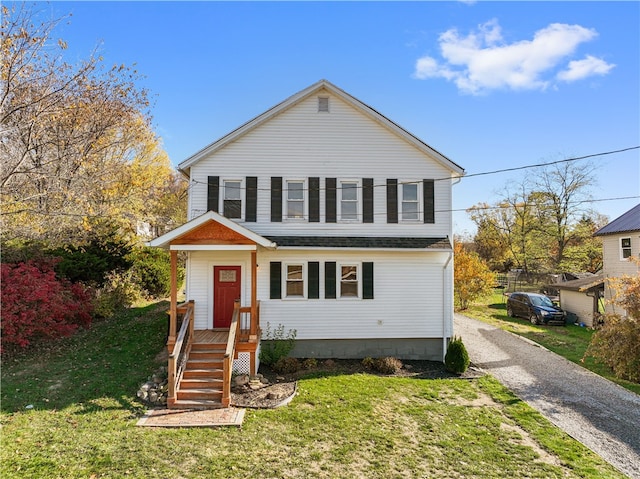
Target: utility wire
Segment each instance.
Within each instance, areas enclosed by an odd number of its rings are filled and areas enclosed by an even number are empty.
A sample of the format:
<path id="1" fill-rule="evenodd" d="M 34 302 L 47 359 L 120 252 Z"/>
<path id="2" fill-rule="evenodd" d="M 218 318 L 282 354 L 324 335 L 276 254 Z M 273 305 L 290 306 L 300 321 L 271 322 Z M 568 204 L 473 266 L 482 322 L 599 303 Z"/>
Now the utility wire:
<path id="1" fill-rule="evenodd" d="M 510 168 L 501 169 L 462 175 L 457 175 L 446 177 L 431 179 L 433 181 L 448 181 L 502 173 L 522 170 L 578 161 L 591 158 L 616 154 L 634 150 L 640 149 L 640 145 L 626 148 L 591 154 L 583 156 L 564 159 L 550 162 L 533 164 Z M 189 188 L 192 188 L 195 184 L 206 185 L 209 183 L 191 178 Z M 400 185 L 420 183 L 423 180 L 414 180 L 410 181 L 400 181 L 396 184 Z M 374 184 L 373 188 L 386 187 L 386 183 L 382 184 Z M 271 188 L 256 188 L 257 191 L 271 191 Z M 317 191 L 326 191 L 327 187 L 319 187 Z M 363 185 L 357 184 L 356 189 L 363 189 Z M 356 181 L 344 180 L 351 184 L 356 183 Z M 341 190 L 342 186 L 336 186 L 335 190 Z M 234 189 L 246 190 L 246 186 Z M 303 188 L 302 191 L 309 191 L 309 188 Z M 283 187 L 282 191 L 288 191 L 288 189 Z M 231 177 L 228 181 L 234 181 Z M 354 186 L 350 186 L 349 189 L 354 188 Z M 295 181 L 293 178 L 291 181 Z"/>

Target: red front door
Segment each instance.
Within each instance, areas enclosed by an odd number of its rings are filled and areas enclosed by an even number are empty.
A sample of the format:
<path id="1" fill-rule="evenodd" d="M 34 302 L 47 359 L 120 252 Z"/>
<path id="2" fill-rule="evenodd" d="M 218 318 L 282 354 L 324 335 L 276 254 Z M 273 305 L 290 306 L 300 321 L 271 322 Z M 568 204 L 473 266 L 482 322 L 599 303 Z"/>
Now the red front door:
<path id="1" fill-rule="evenodd" d="M 214 300 L 213 323 L 213 328 L 230 328 L 235 299 L 240 299 L 241 293 L 241 270 L 240 266 L 214 266 Z"/>

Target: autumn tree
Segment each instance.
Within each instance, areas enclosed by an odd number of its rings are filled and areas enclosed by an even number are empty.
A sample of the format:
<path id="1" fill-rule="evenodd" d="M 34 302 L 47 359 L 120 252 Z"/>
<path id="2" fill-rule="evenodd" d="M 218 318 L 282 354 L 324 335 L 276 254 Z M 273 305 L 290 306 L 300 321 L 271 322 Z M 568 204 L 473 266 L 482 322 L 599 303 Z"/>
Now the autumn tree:
<path id="1" fill-rule="evenodd" d="M 486 264 L 476 253 L 465 250 L 461 243 L 454 243 L 454 297 L 457 307 L 463 310 L 468 308 L 469 304 L 489 294 L 494 286 L 496 282 L 495 274 L 490 271 Z"/>
<path id="2" fill-rule="evenodd" d="M 596 213 L 583 207 L 589 200 L 589 188 L 595 181 L 595 167 L 588 163 L 580 165 L 560 161 L 529 172 L 518 182 L 511 182 L 505 187 L 494 205 L 480 204 L 467 210 L 478 229 L 474 239 L 480 256 L 489 262 L 494 269 L 518 268 L 526 272 L 595 271 L 601 263 L 601 251 L 598 240 L 591 237 L 596 225 L 601 226 L 601 217 Z"/>
<path id="3" fill-rule="evenodd" d="M 2 238 L 46 239 L 55 243 L 72 242 L 76 235 L 101 218 L 117 221 L 123 229 L 133 230 L 138 221 L 156 221 L 161 216 L 163 189 L 174 180 L 169 160 L 152 128 L 147 91 L 137 86 L 140 76 L 136 71 L 123 65 L 107 68 L 95 52 L 74 66 L 64 61 L 64 52 L 67 46 L 63 40 L 53 41 L 53 31 L 62 19 L 39 21 L 37 11 L 24 5 L 2 6 L 2 26 L 0 105 L 0 153 L 2 160 L 0 183 Z"/>
<path id="4" fill-rule="evenodd" d="M 603 326 L 595 332 L 591 339 L 590 345 L 585 353 L 585 357 L 591 355 L 611 368 L 616 377 L 640 383 L 640 275 L 627 275 L 617 278 L 608 278 L 609 285 L 614 292 L 611 302 L 619 307 L 624 314 L 609 313 L 603 316 Z M 636 258 L 632 258 L 637 263 L 640 267 L 640 261 Z"/>

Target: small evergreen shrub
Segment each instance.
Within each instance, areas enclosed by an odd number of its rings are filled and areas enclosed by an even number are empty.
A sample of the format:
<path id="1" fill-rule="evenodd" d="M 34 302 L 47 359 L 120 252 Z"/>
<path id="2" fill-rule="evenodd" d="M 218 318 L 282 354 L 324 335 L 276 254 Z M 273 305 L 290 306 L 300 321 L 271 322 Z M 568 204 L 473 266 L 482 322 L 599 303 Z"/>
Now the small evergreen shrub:
<path id="1" fill-rule="evenodd" d="M 375 365 L 375 361 L 374 359 L 370 357 L 367 357 L 363 359 L 361 363 L 363 367 L 367 370 L 373 370 Z"/>
<path id="2" fill-rule="evenodd" d="M 313 369 L 317 367 L 318 363 L 318 361 L 314 358 L 307 358 L 302 362 L 302 367 L 307 370 Z"/>
<path id="3" fill-rule="evenodd" d="M 262 340 L 260 350 L 259 358 L 261 362 L 268 366 L 272 366 L 277 363 L 279 359 L 286 357 L 293 349 L 295 345 L 296 330 L 289 330 L 286 334 L 282 323 L 273 331 L 268 322 L 262 334 Z"/>
<path id="4" fill-rule="evenodd" d="M 464 373 L 468 368 L 470 361 L 468 353 L 460 337 L 454 337 L 449 343 L 445 357 L 445 366 L 447 371 L 458 374 Z"/>
<path id="5" fill-rule="evenodd" d="M 273 370 L 279 373 L 285 374 L 289 374 L 297 372 L 300 368 L 300 362 L 297 358 L 289 357 L 282 357 L 272 366 Z"/>
<path id="6" fill-rule="evenodd" d="M 171 280 L 170 252 L 157 248 L 144 247 L 135 249 L 128 257 L 132 263 L 132 270 L 135 280 L 139 285 L 142 290 L 146 291 L 148 296 L 156 298 L 162 298 L 166 297 L 170 294 Z M 177 281 L 179 286 L 183 282 L 185 274 L 183 266 L 179 266 L 177 272 Z"/>

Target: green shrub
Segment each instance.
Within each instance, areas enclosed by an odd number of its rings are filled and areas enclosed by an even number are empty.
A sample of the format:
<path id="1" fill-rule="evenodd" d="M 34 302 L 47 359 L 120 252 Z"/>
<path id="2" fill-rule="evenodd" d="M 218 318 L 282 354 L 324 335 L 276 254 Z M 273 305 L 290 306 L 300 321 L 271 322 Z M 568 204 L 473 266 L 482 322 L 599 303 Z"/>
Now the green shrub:
<path id="1" fill-rule="evenodd" d="M 132 272 L 141 289 L 147 292 L 147 295 L 156 298 L 161 298 L 166 297 L 170 294 L 171 280 L 170 252 L 157 248 L 144 247 L 135 249 L 128 257 L 132 263 Z M 184 268 L 179 266 L 177 272 L 177 281 L 180 285 L 184 279 Z"/>
<path id="2" fill-rule="evenodd" d="M 631 317 L 623 318 L 613 315 L 607 315 L 604 325 L 598 330 L 593 335 L 585 356 L 590 355 L 599 361 L 609 366 L 616 377 L 634 382 L 640 383 L 640 322 Z"/>
<path id="3" fill-rule="evenodd" d="M 118 273 L 112 272 L 106 275 L 104 285 L 96 290 L 94 301 L 94 314 L 96 317 L 107 318 L 113 316 L 116 312 L 129 307 L 138 301 L 142 299 L 143 295 L 140 288 L 133 278 L 131 272 Z"/>
<path id="4" fill-rule="evenodd" d="M 303 361 L 302 366 L 303 368 L 308 370 L 316 368 L 318 364 L 318 361 L 314 358 L 308 358 Z"/>
<path id="5" fill-rule="evenodd" d="M 297 358 L 289 357 L 282 357 L 272 366 L 275 372 L 285 374 L 289 374 L 297 372 L 300 368 L 300 363 Z"/>
<path id="6" fill-rule="evenodd" d="M 363 359 L 361 363 L 363 367 L 367 370 L 373 370 L 375 366 L 375 361 L 374 359 L 370 357 L 367 357 Z"/>
<path id="7" fill-rule="evenodd" d="M 296 330 L 289 330 L 285 335 L 284 327 L 281 323 L 275 330 L 271 330 L 270 323 L 267 323 L 266 328 L 263 332 L 259 358 L 261 362 L 268 366 L 274 365 L 278 360 L 287 356 L 293 349 L 295 345 Z"/>
<path id="8" fill-rule="evenodd" d="M 132 245 L 130 241 L 122 237 L 116 229 L 110 229 L 106 231 L 96 232 L 84 243 L 77 245 L 68 245 L 47 251 L 47 254 L 62 258 L 56 267 L 57 274 L 73 282 L 81 282 L 102 287 L 108 279 L 107 275 L 111 272 L 120 272 L 128 270 L 133 264 L 128 257 L 132 251 Z"/>
<path id="9" fill-rule="evenodd" d="M 453 373 L 460 374 L 466 371 L 470 363 L 469 355 L 460 337 L 454 337 L 449 343 L 445 357 L 445 366 L 448 371 Z"/>

